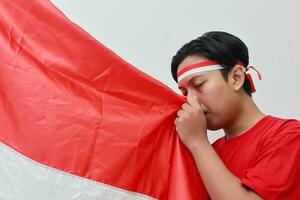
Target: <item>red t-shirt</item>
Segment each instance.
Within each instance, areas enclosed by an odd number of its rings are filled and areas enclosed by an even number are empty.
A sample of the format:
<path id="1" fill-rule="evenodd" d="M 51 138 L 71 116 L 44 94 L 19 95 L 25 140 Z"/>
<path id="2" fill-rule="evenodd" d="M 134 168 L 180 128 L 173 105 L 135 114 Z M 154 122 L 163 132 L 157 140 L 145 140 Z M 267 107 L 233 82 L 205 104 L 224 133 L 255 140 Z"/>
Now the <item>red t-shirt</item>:
<path id="1" fill-rule="evenodd" d="M 217 140 L 213 145 L 216 151 L 225 164 L 233 174 L 241 179 L 242 184 L 250 188 L 265 199 L 296 200 L 300 200 L 300 121 L 283 119 L 270 116 L 267 116 L 262 119 L 246 132 L 238 136 L 228 140 L 223 137 Z"/>

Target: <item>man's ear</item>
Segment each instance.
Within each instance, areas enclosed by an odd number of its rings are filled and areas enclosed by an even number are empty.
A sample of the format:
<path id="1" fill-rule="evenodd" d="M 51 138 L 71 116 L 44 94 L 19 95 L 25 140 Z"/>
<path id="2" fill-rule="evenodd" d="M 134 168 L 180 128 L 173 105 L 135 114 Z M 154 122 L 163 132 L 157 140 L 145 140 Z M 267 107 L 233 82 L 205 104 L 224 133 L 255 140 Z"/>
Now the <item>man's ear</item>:
<path id="1" fill-rule="evenodd" d="M 243 85 L 245 80 L 245 76 L 244 69 L 246 68 L 240 65 L 235 65 L 228 75 L 228 79 L 229 83 L 232 87 L 234 91 L 238 91 Z"/>

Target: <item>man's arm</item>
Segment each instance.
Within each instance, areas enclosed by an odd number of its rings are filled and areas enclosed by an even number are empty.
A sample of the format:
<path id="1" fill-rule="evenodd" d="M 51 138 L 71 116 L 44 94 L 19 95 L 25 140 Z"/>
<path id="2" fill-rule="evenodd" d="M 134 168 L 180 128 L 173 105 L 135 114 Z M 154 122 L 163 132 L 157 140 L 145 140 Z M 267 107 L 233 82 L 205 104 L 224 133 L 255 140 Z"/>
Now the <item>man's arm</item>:
<path id="1" fill-rule="evenodd" d="M 178 113 L 178 117 L 175 121 L 177 131 L 182 142 L 189 150 L 193 156 L 202 179 L 211 199 L 238 200 L 261 200 L 262 198 L 255 192 L 243 186 L 239 178 L 233 175 L 227 168 L 217 154 L 209 142 L 207 136 L 205 117 L 199 104 L 195 99 L 189 99 L 187 103 L 183 105 L 182 109 Z"/>
<path id="2" fill-rule="evenodd" d="M 211 199 L 215 199 L 242 200 L 240 199 L 247 200 L 258 200 L 262 199 L 258 194 L 244 187 L 241 182 L 240 179 L 233 175 L 227 168 L 217 154 L 207 139 L 207 142 L 203 142 L 197 147 L 191 150 L 193 156 L 200 174 L 208 192 L 211 198 Z"/>

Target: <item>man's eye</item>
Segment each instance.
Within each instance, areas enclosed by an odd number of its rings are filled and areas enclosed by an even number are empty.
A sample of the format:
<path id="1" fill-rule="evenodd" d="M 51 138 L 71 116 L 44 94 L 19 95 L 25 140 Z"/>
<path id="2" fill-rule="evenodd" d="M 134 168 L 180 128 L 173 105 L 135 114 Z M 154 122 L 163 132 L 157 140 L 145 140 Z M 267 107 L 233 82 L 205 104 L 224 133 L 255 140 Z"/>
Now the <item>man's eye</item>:
<path id="1" fill-rule="evenodd" d="M 195 88 L 199 88 L 203 86 L 204 82 L 203 82 L 199 84 L 195 84 Z"/>

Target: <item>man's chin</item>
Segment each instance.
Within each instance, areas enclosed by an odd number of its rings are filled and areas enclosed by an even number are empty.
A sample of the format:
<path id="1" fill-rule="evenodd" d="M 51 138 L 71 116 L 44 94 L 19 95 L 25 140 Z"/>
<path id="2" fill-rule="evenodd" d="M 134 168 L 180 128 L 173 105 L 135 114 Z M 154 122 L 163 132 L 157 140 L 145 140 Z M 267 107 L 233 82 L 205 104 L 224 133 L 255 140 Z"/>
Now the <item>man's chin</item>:
<path id="1" fill-rule="evenodd" d="M 207 129 L 211 131 L 216 131 L 221 129 L 223 128 L 211 127 L 213 128 L 209 127 Z"/>
<path id="2" fill-rule="evenodd" d="M 207 129 L 211 131 L 216 131 L 222 129 L 222 126 L 221 126 L 217 124 L 215 124 L 209 121 L 207 121 Z"/>

